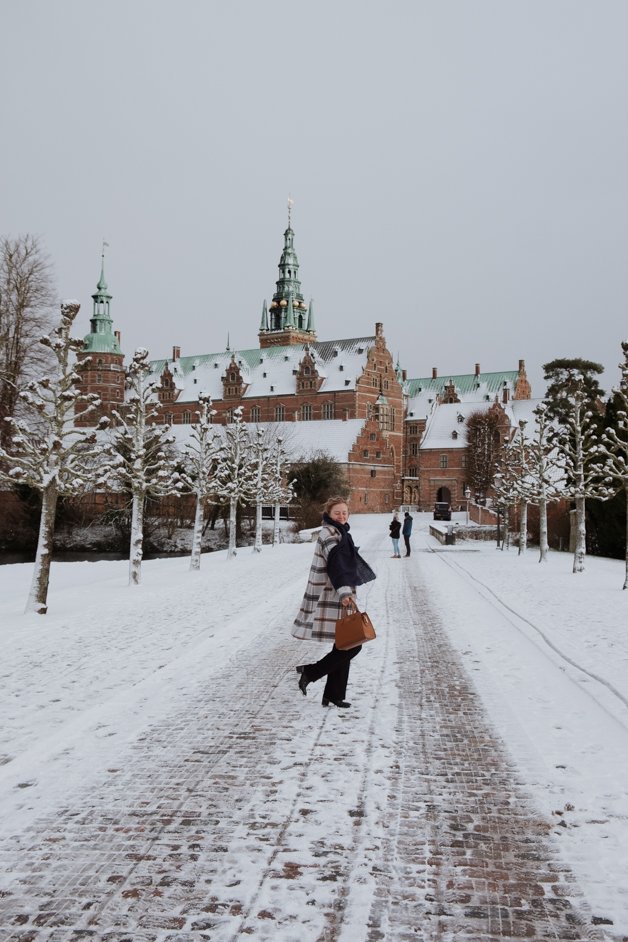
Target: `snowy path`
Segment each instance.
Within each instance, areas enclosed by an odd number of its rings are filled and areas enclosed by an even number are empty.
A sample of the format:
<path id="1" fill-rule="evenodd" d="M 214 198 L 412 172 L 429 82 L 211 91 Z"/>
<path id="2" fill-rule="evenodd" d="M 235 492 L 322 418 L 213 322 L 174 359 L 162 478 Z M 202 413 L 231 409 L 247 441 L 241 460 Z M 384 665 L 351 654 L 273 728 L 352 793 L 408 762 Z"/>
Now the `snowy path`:
<path id="1" fill-rule="evenodd" d="M 66 684 L 78 672 L 93 671 L 92 695 L 76 705 L 76 719 L 60 710 L 51 717 L 49 742 L 19 732 L 10 761 L 0 769 L 0 797 L 12 814 L 0 849 L 3 877 L 0 917 L 3 942 L 64 942 L 91 938 L 113 942 L 229 942 L 241 937 L 284 942 L 355 942 L 512 938 L 611 939 L 593 922 L 573 875 L 552 846 L 551 825 L 533 806 L 469 679 L 472 666 L 448 639 L 428 576 L 434 567 L 453 564 L 451 591 L 470 603 L 462 554 L 446 561 L 422 548 L 419 534 L 412 560 L 389 560 L 375 531 L 362 540 L 365 557 L 376 562 L 379 577 L 368 597 L 368 609 L 380 630 L 377 642 L 365 648 L 351 669 L 351 711 L 322 710 L 319 685 L 300 697 L 293 665 L 308 659 L 303 645 L 290 639 L 287 630 L 303 587 L 311 547 L 281 547 L 245 564 L 273 594 L 255 601 L 237 590 L 240 558 L 225 568 L 221 586 L 180 574 L 178 583 L 161 586 L 158 573 L 123 609 L 129 646 L 145 644 L 143 676 L 128 677 L 114 697 L 97 669 L 98 644 L 109 644 L 107 632 L 90 634 L 60 676 Z M 185 625 L 175 644 L 156 640 L 160 625 Z M 548 660 L 551 682 L 572 682 Z"/>

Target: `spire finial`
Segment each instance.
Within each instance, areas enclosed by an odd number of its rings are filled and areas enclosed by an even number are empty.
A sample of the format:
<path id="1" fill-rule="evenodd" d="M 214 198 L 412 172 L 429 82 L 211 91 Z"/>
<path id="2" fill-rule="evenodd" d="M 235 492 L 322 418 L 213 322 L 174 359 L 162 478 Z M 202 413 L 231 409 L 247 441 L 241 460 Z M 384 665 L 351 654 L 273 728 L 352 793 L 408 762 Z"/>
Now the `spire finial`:
<path id="1" fill-rule="evenodd" d="M 227 338 L 226 352 L 231 352 L 230 345 L 230 335 L 228 331 Z"/>
<path id="2" fill-rule="evenodd" d="M 102 250 L 101 257 L 104 264 L 105 251 L 105 247 L 109 247 L 109 243 L 104 239 L 103 238 L 102 245 Z"/>
<path id="3" fill-rule="evenodd" d="M 291 216 L 292 208 L 294 204 L 294 201 L 289 193 L 287 204 L 288 212 L 288 228 L 291 228 Z"/>

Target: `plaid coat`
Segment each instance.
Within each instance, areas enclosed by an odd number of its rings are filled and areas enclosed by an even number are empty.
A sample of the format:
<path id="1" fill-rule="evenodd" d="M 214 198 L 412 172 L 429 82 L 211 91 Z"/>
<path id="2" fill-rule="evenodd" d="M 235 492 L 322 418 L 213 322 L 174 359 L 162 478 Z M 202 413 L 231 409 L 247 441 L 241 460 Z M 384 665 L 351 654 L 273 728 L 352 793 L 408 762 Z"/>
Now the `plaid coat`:
<path id="1" fill-rule="evenodd" d="M 334 528 L 324 524 L 317 541 L 306 588 L 298 615 L 293 624 L 292 635 L 302 640 L 312 640 L 324 642 L 335 641 L 335 626 L 343 611 L 341 599 L 355 594 L 355 587 L 343 586 L 336 590 L 330 582 L 327 572 L 327 561 L 330 550 L 341 540 L 341 534 Z"/>

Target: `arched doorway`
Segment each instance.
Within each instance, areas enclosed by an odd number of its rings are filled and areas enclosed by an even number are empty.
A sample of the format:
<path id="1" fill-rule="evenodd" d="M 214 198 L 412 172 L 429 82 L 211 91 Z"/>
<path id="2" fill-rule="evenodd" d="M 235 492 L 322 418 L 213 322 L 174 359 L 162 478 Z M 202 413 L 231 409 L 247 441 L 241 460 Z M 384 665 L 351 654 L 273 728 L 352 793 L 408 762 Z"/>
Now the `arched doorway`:
<path id="1" fill-rule="evenodd" d="M 437 490 L 436 502 L 445 502 L 451 505 L 451 493 L 449 488 L 442 486 Z"/>

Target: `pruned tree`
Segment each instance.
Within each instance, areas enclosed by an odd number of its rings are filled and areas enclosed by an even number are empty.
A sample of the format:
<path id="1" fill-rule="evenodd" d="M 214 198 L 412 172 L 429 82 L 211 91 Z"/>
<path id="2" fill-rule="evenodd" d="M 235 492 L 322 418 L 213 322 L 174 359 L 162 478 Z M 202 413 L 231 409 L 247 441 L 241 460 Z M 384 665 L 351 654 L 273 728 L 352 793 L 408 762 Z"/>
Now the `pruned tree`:
<path id="1" fill-rule="evenodd" d="M 102 419 L 96 429 L 83 430 L 76 427 L 74 421 L 94 412 L 101 402 L 96 394 L 82 395 L 79 389 L 81 379 L 74 367 L 77 352 L 82 349 L 82 341 L 71 337 L 70 332 L 80 306 L 77 301 L 63 301 L 61 307 L 60 320 L 52 332 L 39 340 L 57 366 L 49 375 L 29 382 L 26 389 L 20 392 L 20 400 L 25 410 L 25 418 L 5 418 L 11 434 L 10 452 L 0 448 L 0 458 L 5 460 L 7 471 L 2 473 L 12 482 L 26 484 L 42 493 L 42 505 L 36 559 L 26 611 L 46 614 L 57 502 L 60 495 L 77 495 L 86 488 L 105 482 L 107 472 L 97 432 L 108 424 L 109 419 Z"/>
<path id="2" fill-rule="evenodd" d="M 201 547 L 206 507 L 215 487 L 215 475 L 222 449 L 222 441 L 212 424 L 212 416 L 216 414 L 212 407 L 211 398 L 208 393 L 201 392 L 198 397 L 199 407 L 196 413 L 198 420 L 191 427 L 191 440 L 185 445 L 186 459 L 186 468 L 184 482 L 189 489 L 196 497 L 196 504 L 190 569 L 196 571 L 200 569 Z"/>
<path id="3" fill-rule="evenodd" d="M 628 589 L 628 340 L 621 343 L 624 360 L 620 363 L 621 377 L 619 385 L 614 391 L 614 409 L 616 416 L 616 426 L 608 426 L 603 433 L 598 447 L 600 454 L 604 461 L 603 469 L 606 485 L 616 491 L 623 489 L 626 500 L 625 535 L 625 575 L 623 589 Z"/>
<path id="4" fill-rule="evenodd" d="M 280 542 L 280 509 L 282 505 L 290 503 L 295 496 L 294 487 L 294 480 L 288 481 L 289 459 L 285 447 L 283 437 L 279 436 L 275 440 L 270 459 L 271 466 L 270 501 L 273 505 L 274 509 L 273 537 L 272 541 L 274 546 Z"/>
<path id="5" fill-rule="evenodd" d="M 563 475 L 563 495 L 574 501 L 576 513 L 576 541 L 573 568 L 574 573 L 584 572 L 584 561 L 586 554 L 586 499 L 591 498 L 606 499 L 612 496 L 613 491 L 601 477 L 598 456 L 598 415 L 594 410 L 588 398 L 588 392 L 584 383 L 576 379 L 570 387 L 569 396 L 564 399 L 563 414 L 560 426 L 551 434 L 551 441 L 558 449 L 558 463 Z"/>
<path id="6" fill-rule="evenodd" d="M 494 496 L 494 501 L 498 509 L 498 513 L 502 513 L 504 534 L 500 547 L 502 551 L 509 546 L 509 541 L 511 509 L 520 500 L 520 493 L 521 471 L 518 457 L 514 448 L 507 445 L 501 449 L 496 461 L 492 484 Z"/>
<path id="7" fill-rule="evenodd" d="M 255 437 L 250 441 L 250 449 L 253 477 L 253 493 L 256 511 L 255 524 L 255 536 L 253 548 L 253 552 L 259 553 L 262 549 L 262 514 L 263 504 L 270 502 L 272 482 L 271 448 L 265 437 L 264 429 L 258 427 Z"/>
<path id="8" fill-rule="evenodd" d="M 171 427 L 158 423 L 160 406 L 155 397 L 154 383 L 147 380 L 151 369 L 146 348 L 137 348 L 127 371 L 125 407 L 122 411 L 113 410 L 112 415 L 118 423 L 112 434 L 110 453 L 112 460 L 111 479 L 130 493 L 132 509 L 129 572 L 129 585 L 140 585 L 143 551 L 145 503 L 148 496 L 157 498 L 183 493 L 184 483 L 177 465 L 177 455 L 172 448 L 175 438 L 169 434 Z"/>
<path id="9" fill-rule="evenodd" d="M 53 329 L 55 303 L 51 263 L 37 238 L 29 234 L 11 238 L 0 238 L 0 445 L 10 451 L 10 428 L 4 420 L 15 415 L 20 405 L 19 393 L 30 380 L 46 374 L 54 365 L 49 349 L 39 343 L 40 337 Z"/>
<path id="10" fill-rule="evenodd" d="M 242 407 L 236 407 L 233 414 L 233 422 L 226 426 L 222 450 L 215 477 L 215 491 L 218 496 L 229 502 L 229 533 L 227 559 L 232 559 L 236 554 L 236 536 L 237 510 L 239 505 L 247 504 L 255 499 L 255 467 L 251 452 L 251 442 L 247 425 L 242 420 Z"/>
<path id="11" fill-rule="evenodd" d="M 528 483 L 527 488 L 529 501 L 539 506 L 539 562 L 546 562 L 549 547 L 548 538 L 547 509 L 550 503 L 559 500 L 562 495 L 562 472 L 559 467 L 558 455 L 553 440 L 553 427 L 548 414 L 547 406 L 543 403 L 534 410 L 535 422 L 535 433 L 528 445 Z"/>

